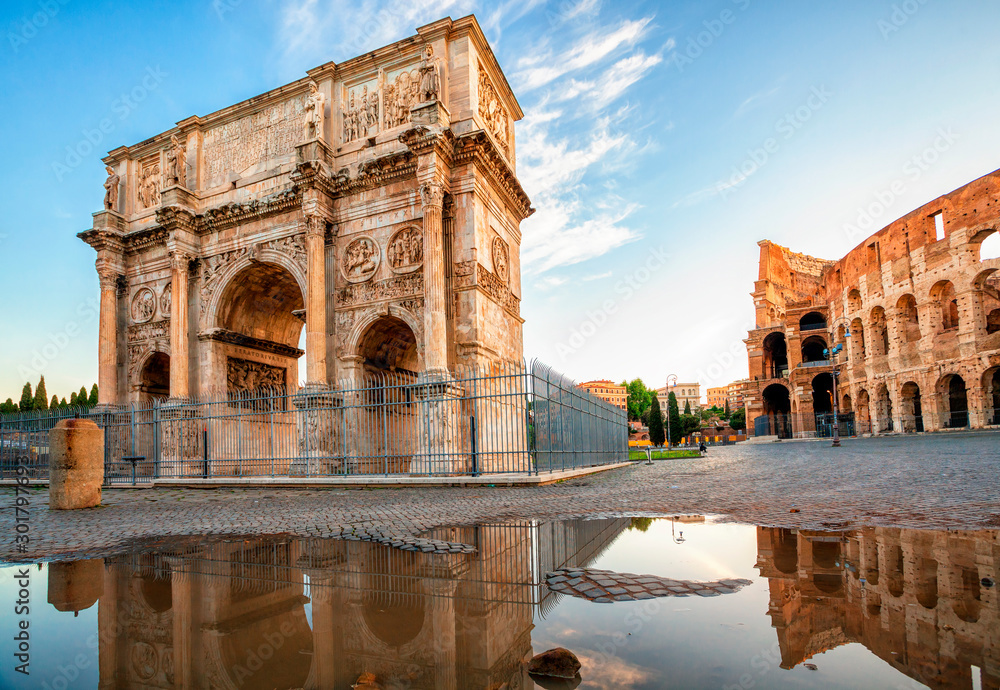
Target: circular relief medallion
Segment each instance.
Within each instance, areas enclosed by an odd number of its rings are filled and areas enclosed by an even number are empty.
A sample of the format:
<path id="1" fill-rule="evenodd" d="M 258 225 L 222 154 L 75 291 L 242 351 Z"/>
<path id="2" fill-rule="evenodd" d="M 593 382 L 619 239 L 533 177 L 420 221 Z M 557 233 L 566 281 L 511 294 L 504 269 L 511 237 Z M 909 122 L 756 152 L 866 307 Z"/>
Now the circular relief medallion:
<path id="1" fill-rule="evenodd" d="M 509 280 L 510 275 L 509 256 L 509 248 L 506 242 L 499 237 L 494 237 L 492 248 L 492 255 L 494 270 L 495 274 L 506 284 Z"/>
<path id="2" fill-rule="evenodd" d="M 134 671 L 141 680 L 146 681 L 150 679 L 156 674 L 157 664 L 157 657 L 155 649 L 149 644 L 145 642 L 138 642 L 132 648 L 131 655 L 131 662 Z"/>
<path id="3" fill-rule="evenodd" d="M 381 260 L 381 251 L 375 240 L 370 237 L 364 236 L 353 240 L 348 245 L 344 253 L 342 268 L 345 278 L 350 282 L 356 283 L 367 281 L 374 275 L 378 268 Z"/>
<path id="4" fill-rule="evenodd" d="M 163 290 L 160 297 L 160 310 L 161 316 L 165 318 L 171 314 L 172 302 L 172 284 L 168 283 Z"/>
<path id="5" fill-rule="evenodd" d="M 421 231 L 414 227 L 407 227 L 396 232 L 389 241 L 386 252 L 388 261 L 392 270 L 397 273 L 407 273 L 415 271 L 422 266 L 423 258 L 423 236 Z"/>
<path id="6" fill-rule="evenodd" d="M 137 292 L 133 298 L 131 308 L 131 315 L 134 323 L 146 323 L 152 319 L 156 310 L 156 298 L 152 290 L 148 288 L 142 288 Z"/>

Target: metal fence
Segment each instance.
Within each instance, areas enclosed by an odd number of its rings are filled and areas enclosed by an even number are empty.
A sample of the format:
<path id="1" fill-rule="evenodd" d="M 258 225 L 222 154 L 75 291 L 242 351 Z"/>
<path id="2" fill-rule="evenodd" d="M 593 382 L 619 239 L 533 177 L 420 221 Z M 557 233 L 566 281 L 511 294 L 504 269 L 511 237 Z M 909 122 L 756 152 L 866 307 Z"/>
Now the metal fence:
<path id="1" fill-rule="evenodd" d="M 323 477 L 373 475 L 471 476 L 507 473 L 533 474 L 621 462 L 628 459 L 626 412 L 576 387 L 572 381 L 537 362 L 496 364 L 458 371 L 446 380 L 431 379 L 408 372 L 372 372 L 359 381 L 345 381 L 330 390 L 303 389 L 293 393 L 265 389 L 191 401 L 155 401 L 111 411 L 86 411 L 79 415 L 94 420 L 105 432 L 105 483 L 110 484 L 146 483 L 158 478 L 277 477 Z M 74 412 L 0 416 L 0 467 L 5 478 L 13 477 L 17 465 L 27 465 L 31 476 L 41 479 L 48 477 L 48 432 L 62 419 L 74 416 Z"/>

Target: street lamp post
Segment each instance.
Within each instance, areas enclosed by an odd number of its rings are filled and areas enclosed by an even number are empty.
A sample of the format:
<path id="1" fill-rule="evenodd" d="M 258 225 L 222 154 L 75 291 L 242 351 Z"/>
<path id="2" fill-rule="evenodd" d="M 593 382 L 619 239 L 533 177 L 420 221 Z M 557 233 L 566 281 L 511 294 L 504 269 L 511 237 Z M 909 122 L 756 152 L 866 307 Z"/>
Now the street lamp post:
<path id="1" fill-rule="evenodd" d="M 839 354 L 843 349 L 843 344 L 837 344 L 830 351 L 832 363 L 833 395 L 833 438 L 832 447 L 841 447 L 839 428 L 839 412 L 838 377 L 839 373 L 838 369 L 837 358 Z M 846 322 L 846 318 L 842 317 L 834 322 L 831 329 L 831 337 L 835 337 L 836 329 L 837 324 L 841 321 Z M 845 326 L 845 338 L 851 338 L 849 326 Z"/>

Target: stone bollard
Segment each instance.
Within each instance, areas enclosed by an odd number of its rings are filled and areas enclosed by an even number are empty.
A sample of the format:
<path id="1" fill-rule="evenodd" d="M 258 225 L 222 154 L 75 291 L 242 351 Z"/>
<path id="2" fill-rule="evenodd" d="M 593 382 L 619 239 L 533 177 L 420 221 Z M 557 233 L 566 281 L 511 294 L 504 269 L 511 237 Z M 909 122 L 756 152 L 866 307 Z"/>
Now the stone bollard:
<path id="1" fill-rule="evenodd" d="M 49 434 L 49 471 L 50 475 L 49 508 L 56 510 L 68 510 L 93 507 L 100 504 L 102 483 L 104 478 L 104 433 L 93 421 L 81 419 L 68 419 L 61 421 Z"/>
<path id="2" fill-rule="evenodd" d="M 103 595 L 104 581 L 104 559 L 92 559 L 69 562 L 58 562 L 50 563 L 48 569 L 48 602 L 61 612 L 78 612 L 90 608 Z"/>

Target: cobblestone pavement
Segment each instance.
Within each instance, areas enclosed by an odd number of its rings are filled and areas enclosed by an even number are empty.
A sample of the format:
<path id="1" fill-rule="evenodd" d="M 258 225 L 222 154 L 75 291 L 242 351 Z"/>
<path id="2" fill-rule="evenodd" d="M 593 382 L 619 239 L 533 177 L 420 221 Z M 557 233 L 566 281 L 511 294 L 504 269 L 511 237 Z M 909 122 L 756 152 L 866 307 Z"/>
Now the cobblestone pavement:
<path id="1" fill-rule="evenodd" d="M 106 489 L 102 507 L 74 512 L 48 511 L 46 489 L 30 492 L 28 551 L 18 553 L 15 546 L 14 489 L 5 486 L 0 493 L 2 532 L 0 560 L 34 560 L 109 553 L 178 536 L 293 534 L 304 536 L 331 536 L 380 542 L 423 550 L 436 546 L 417 537 L 424 531 L 439 526 L 524 519 L 550 519 L 628 515 L 709 514 L 757 524 L 814 529 L 837 529 L 865 525 L 947 529 L 973 529 L 1000 526 L 1000 434 L 980 433 L 847 440 L 839 451 L 822 442 L 712 448 L 706 458 L 660 461 L 651 466 L 642 464 L 544 487 L 504 488 L 306 489 Z"/>
<path id="2" fill-rule="evenodd" d="M 580 568 L 567 568 L 546 573 L 546 583 L 549 589 L 555 592 L 599 603 L 644 600 L 666 597 L 685 597 L 690 596 L 713 597 L 736 592 L 753 582 L 746 579 L 731 579 L 707 582 L 698 582 L 669 579 L 651 575 L 641 575 L 604 570 Z"/>

